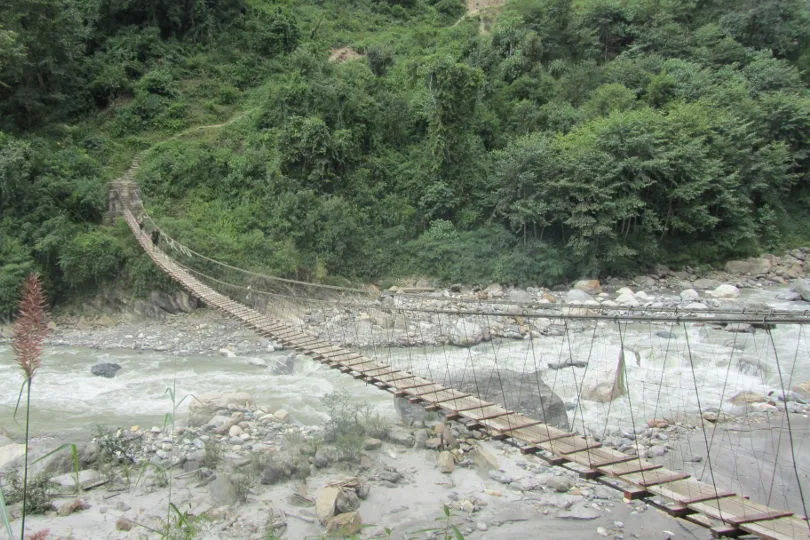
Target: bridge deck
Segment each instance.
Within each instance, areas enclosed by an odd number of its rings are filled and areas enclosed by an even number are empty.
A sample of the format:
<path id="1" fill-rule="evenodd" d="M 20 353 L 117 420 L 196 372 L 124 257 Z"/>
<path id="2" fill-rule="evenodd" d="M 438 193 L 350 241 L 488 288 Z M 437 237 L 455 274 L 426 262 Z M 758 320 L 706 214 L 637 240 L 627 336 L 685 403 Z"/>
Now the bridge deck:
<path id="1" fill-rule="evenodd" d="M 133 214 L 127 209 L 122 213 L 141 246 L 156 264 L 189 292 L 206 304 L 254 329 L 259 333 L 311 357 L 320 362 L 431 410 L 443 410 L 448 417 L 500 439 L 509 439 L 525 453 L 536 453 L 553 464 L 570 466 L 584 476 L 597 479 L 624 491 L 625 496 L 631 499 L 654 496 L 665 498 L 662 508 L 670 513 L 711 529 L 717 535 L 735 536 L 747 532 L 768 539 L 810 539 L 810 528 L 806 519 L 788 512 L 758 504 L 731 492 L 718 490 L 683 473 L 670 470 L 646 460 L 603 447 L 594 440 L 570 433 L 462 392 L 449 388 L 312 336 L 288 323 L 267 316 L 224 296 L 195 278 L 161 250 L 153 245 L 148 235 L 140 229 Z"/>

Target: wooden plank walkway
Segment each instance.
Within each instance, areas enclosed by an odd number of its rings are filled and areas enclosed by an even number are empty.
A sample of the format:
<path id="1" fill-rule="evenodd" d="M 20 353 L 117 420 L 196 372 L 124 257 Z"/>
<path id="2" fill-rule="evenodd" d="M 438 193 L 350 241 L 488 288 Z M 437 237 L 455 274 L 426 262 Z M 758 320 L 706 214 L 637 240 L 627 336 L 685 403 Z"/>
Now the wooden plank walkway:
<path id="1" fill-rule="evenodd" d="M 691 478 L 688 474 L 672 471 L 646 460 L 603 447 L 598 442 L 543 423 L 493 403 L 483 401 L 469 394 L 455 390 L 322 340 L 288 323 L 266 316 L 219 293 L 192 276 L 152 243 L 148 235 L 140 229 L 133 214 L 127 209 L 123 215 L 140 244 L 157 266 L 204 303 L 241 322 L 261 334 L 333 368 L 434 411 L 443 411 L 448 418 L 464 423 L 469 428 L 478 429 L 497 439 L 508 439 L 524 453 L 536 453 L 551 463 L 572 468 L 586 477 L 598 479 L 623 491 L 627 499 L 656 496 L 665 500 L 661 507 L 672 515 L 705 526 L 718 536 L 737 536 L 747 532 L 763 538 L 779 540 L 810 539 L 810 527 L 806 518 L 756 503 L 732 492 L 720 490 Z"/>

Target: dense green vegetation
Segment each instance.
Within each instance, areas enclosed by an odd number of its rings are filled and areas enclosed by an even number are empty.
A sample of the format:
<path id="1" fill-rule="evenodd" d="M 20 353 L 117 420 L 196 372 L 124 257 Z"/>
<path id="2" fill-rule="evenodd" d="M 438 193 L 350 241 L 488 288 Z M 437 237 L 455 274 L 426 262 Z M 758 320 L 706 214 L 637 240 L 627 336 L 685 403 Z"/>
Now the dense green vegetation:
<path id="1" fill-rule="evenodd" d="M 139 291 L 155 285 L 155 274 L 121 225 L 103 226 L 107 182 L 123 171 L 136 152 L 149 148 L 139 178 L 148 207 L 164 229 L 205 253 L 240 266 L 303 278 L 377 280 L 406 275 L 426 275 L 444 280 L 550 284 L 578 276 L 640 272 L 652 264 L 706 264 L 808 241 L 810 194 L 810 8 L 805 0 L 517 0 L 478 16 L 465 17 L 462 0 L 186 0 L 4 0 L 0 32 L 0 313 L 7 313 L 16 299 L 20 279 L 33 268 L 42 272 L 56 300 L 115 278 Z M 187 127 L 224 121 L 241 113 L 231 125 L 160 142 Z M 330 62 L 330 52 L 343 46 L 361 54 L 355 59 Z"/>

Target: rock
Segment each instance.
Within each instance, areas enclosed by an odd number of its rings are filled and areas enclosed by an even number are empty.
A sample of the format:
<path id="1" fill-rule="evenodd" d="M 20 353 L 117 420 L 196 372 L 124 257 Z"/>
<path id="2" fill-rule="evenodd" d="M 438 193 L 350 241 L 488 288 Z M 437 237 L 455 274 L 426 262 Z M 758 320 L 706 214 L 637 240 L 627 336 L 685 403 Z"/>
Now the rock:
<path id="1" fill-rule="evenodd" d="M 363 444 L 363 448 L 368 451 L 373 450 L 379 449 L 382 445 L 382 441 L 378 439 L 374 438 L 366 438 Z"/>
<path id="2" fill-rule="evenodd" d="M 377 475 L 380 480 L 394 484 L 398 483 L 403 478 L 402 474 L 395 470 L 387 469 L 382 471 Z"/>
<path id="3" fill-rule="evenodd" d="M 675 333 L 667 331 L 657 331 L 655 335 L 664 339 L 673 339 L 677 337 Z"/>
<path id="4" fill-rule="evenodd" d="M 268 367 L 268 363 L 264 360 L 259 358 L 254 358 L 252 357 L 247 360 L 248 365 L 252 365 L 254 366 L 267 368 Z"/>
<path id="5" fill-rule="evenodd" d="M 438 465 L 439 471 L 443 473 L 448 474 L 453 472 L 455 468 L 455 461 L 454 457 L 451 452 L 447 451 L 443 451 L 439 454 L 438 461 Z"/>
<path id="6" fill-rule="evenodd" d="M 520 491 L 534 491 L 539 489 L 544 485 L 539 479 L 532 476 L 526 476 L 513 481 L 509 484 L 510 488 Z"/>
<path id="7" fill-rule="evenodd" d="M 436 433 L 439 437 L 441 442 L 442 447 L 446 449 L 454 449 L 458 447 L 458 444 L 453 434 L 452 429 L 445 423 L 443 422 L 436 425 L 434 429 Z"/>
<path id="8" fill-rule="evenodd" d="M 343 513 L 329 519 L 326 523 L 327 534 L 334 536 L 350 537 L 359 533 L 362 528 L 362 521 L 359 512 L 353 512 Z"/>
<path id="9" fill-rule="evenodd" d="M 341 513 L 351 512 L 357 510 L 360 506 L 360 499 L 357 493 L 352 489 L 342 488 L 336 499 L 335 505 L 336 513 L 340 514 Z"/>
<path id="10" fill-rule="evenodd" d="M 415 439 L 411 431 L 401 426 L 391 426 L 387 432 L 387 436 L 388 440 L 396 444 L 408 447 L 414 446 Z"/>
<path id="11" fill-rule="evenodd" d="M 134 522 L 124 517 L 122 517 L 117 520 L 115 524 L 116 530 L 123 531 L 129 531 L 136 526 Z"/>
<path id="12" fill-rule="evenodd" d="M 601 366 L 594 365 L 592 369 L 586 375 L 582 382 L 581 399 L 605 403 L 612 401 L 618 397 L 627 393 L 627 388 L 625 378 L 625 349 L 619 349 L 618 356 L 618 361 L 612 366 L 609 362 Z"/>
<path id="13" fill-rule="evenodd" d="M 712 290 L 707 292 L 706 294 L 712 297 L 717 298 L 729 299 L 730 298 L 736 298 L 740 293 L 739 289 L 736 286 L 728 284 L 722 284 Z"/>
<path id="14" fill-rule="evenodd" d="M 501 369 L 498 374 L 486 369 L 487 373 L 479 374 L 476 381 L 470 380 L 471 376 L 463 380 L 453 379 L 448 382 L 449 387 L 472 394 L 485 401 L 498 402 L 502 399 L 503 395 L 514 396 L 514 400 L 510 401 L 509 408 L 537 420 L 542 421 L 560 429 L 569 429 L 569 422 L 564 402 L 543 380 L 540 373 L 530 372 L 520 372 L 508 369 Z"/>
<path id="15" fill-rule="evenodd" d="M 221 506 L 230 506 L 244 502 L 247 496 L 247 489 L 249 482 L 246 475 L 239 473 L 231 473 L 229 474 L 217 475 L 208 486 L 210 496 L 216 505 Z"/>
<path id="16" fill-rule="evenodd" d="M 337 448 L 330 446 L 319 446 L 314 457 L 314 465 L 319 468 L 324 468 L 339 461 L 340 457 L 340 453 Z"/>
<path id="17" fill-rule="evenodd" d="M 743 323 L 728 323 L 724 328 L 727 332 L 738 333 L 753 333 L 755 329 L 751 324 Z"/>
<path id="18" fill-rule="evenodd" d="M 693 285 L 696 289 L 700 289 L 704 290 L 711 289 L 718 287 L 721 283 L 716 280 L 704 278 L 694 280 Z"/>
<path id="19" fill-rule="evenodd" d="M 695 302 L 699 300 L 700 296 L 698 292 L 694 289 L 688 289 L 681 291 L 679 296 L 682 301 L 687 302 Z"/>
<path id="20" fill-rule="evenodd" d="M 585 292 L 589 295 L 593 295 L 597 294 L 601 292 L 601 284 L 599 280 L 581 280 L 574 283 L 573 289 Z"/>
<path id="21" fill-rule="evenodd" d="M 85 510 L 91 507 L 87 503 L 79 499 L 75 499 L 60 506 L 57 511 L 57 514 L 62 517 L 65 517 L 75 512 Z"/>
<path id="22" fill-rule="evenodd" d="M 442 441 L 440 437 L 435 437 L 424 440 L 424 448 L 432 450 L 438 450 L 442 448 Z"/>
<path id="23" fill-rule="evenodd" d="M 243 392 L 234 392 L 232 393 L 210 393 L 197 395 L 196 399 L 192 399 L 189 405 L 188 418 L 188 425 L 191 427 L 198 427 L 203 425 L 211 419 L 218 410 L 232 408 L 251 408 L 254 404 L 253 399 L 250 394 Z"/>
<path id="24" fill-rule="evenodd" d="M 506 473 L 502 470 L 491 470 L 487 473 L 489 477 L 497 482 L 504 484 L 510 484 L 513 482 L 513 478 Z"/>
<path id="25" fill-rule="evenodd" d="M 472 458 L 475 464 L 484 470 L 495 469 L 499 469 L 499 464 L 497 458 L 484 448 L 477 446 L 472 453 Z"/>
<path id="26" fill-rule="evenodd" d="M 792 290 L 799 294 L 802 300 L 810 302 L 810 279 L 795 279 L 791 284 Z"/>
<path id="27" fill-rule="evenodd" d="M 685 306 L 686 311 L 687 310 L 691 310 L 695 311 L 698 310 L 702 311 L 704 310 L 708 310 L 708 305 L 707 307 L 704 303 L 698 302 L 691 302 Z"/>
<path id="28" fill-rule="evenodd" d="M 591 302 L 593 301 L 593 297 L 584 291 L 577 289 L 572 289 L 567 292 L 564 297 L 564 302 L 571 304 L 581 304 Z"/>
<path id="29" fill-rule="evenodd" d="M 564 476 L 548 475 L 548 477 L 542 479 L 545 486 L 559 493 L 566 493 L 571 489 L 572 485 L 570 480 Z"/>
<path id="30" fill-rule="evenodd" d="M 702 416 L 706 421 L 713 423 L 722 422 L 726 420 L 726 415 L 720 411 L 714 410 L 708 410 L 703 413 Z"/>
<path id="31" fill-rule="evenodd" d="M 269 456 L 259 463 L 258 467 L 260 471 L 260 483 L 266 485 L 271 485 L 286 480 L 294 475 L 300 476 L 302 472 L 305 476 L 309 469 L 309 463 L 305 456 L 299 453 L 294 453 L 290 451 L 282 451 Z"/>
<path id="32" fill-rule="evenodd" d="M 748 258 L 750 259 L 730 261 L 725 264 L 725 271 L 731 274 L 744 275 L 766 275 L 772 269 L 772 264 L 770 260 L 766 258 Z"/>
<path id="33" fill-rule="evenodd" d="M 807 381 L 796 385 L 791 389 L 800 395 L 805 399 L 810 398 L 810 381 Z M 2 465 L 2 461 L 0 459 L 0 465 Z"/>
<path id="34" fill-rule="evenodd" d="M 289 418 L 289 412 L 284 409 L 280 409 L 276 411 L 273 414 L 276 419 L 281 422 L 287 422 Z"/>
<path id="35" fill-rule="evenodd" d="M 394 397 L 394 406 L 402 422 L 407 425 L 424 424 L 428 414 L 424 407 L 417 404 L 413 404 L 404 398 Z"/>
<path id="36" fill-rule="evenodd" d="M 239 436 L 243 434 L 243 431 L 241 427 L 237 425 L 231 425 L 228 431 L 229 436 L 234 437 L 235 437 Z"/>
<path id="37" fill-rule="evenodd" d="M 230 428 L 231 424 L 231 417 L 226 416 L 222 415 L 214 415 L 208 422 L 204 424 L 204 427 L 209 430 L 218 431 L 226 431 Z"/>
<path id="38" fill-rule="evenodd" d="M 25 450 L 26 448 L 24 444 L 11 443 L 0 447 L 0 469 L 4 467 L 7 464 L 12 462 L 25 454 Z"/>
<path id="39" fill-rule="evenodd" d="M 428 439 L 429 434 L 427 429 L 419 429 L 414 433 L 415 441 L 415 446 L 418 448 L 426 448 L 426 443 Z M 439 442 L 440 445 L 440 439 Z"/>
<path id="40" fill-rule="evenodd" d="M 94 375 L 103 377 L 108 378 L 112 378 L 122 369 L 121 366 L 115 363 L 99 363 L 91 367 L 91 373 Z"/>
<path id="41" fill-rule="evenodd" d="M 90 469 L 85 469 L 78 472 L 78 482 L 81 489 L 88 490 L 107 483 L 109 481 L 100 472 Z M 77 491 L 76 476 L 72 473 L 68 473 L 61 475 L 52 477 L 50 481 L 63 491 Z"/>
<path id="42" fill-rule="evenodd" d="M 481 327 L 473 318 L 461 318 L 450 328 L 447 338 L 450 343 L 457 346 L 466 347 L 490 340 L 489 330 Z"/>
<path id="43" fill-rule="evenodd" d="M 782 291 L 776 294 L 775 298 L 779 300 L 794 302 L 802 299 L 802 295 L 797 292 L 792 290 L 788 290 L 786 291 Z"/>
<path id="44" fill-rule="evenodd" d="M 621 294 L 616 298 L 616 302 L 624 306 L 632 307 L 636 307 L 640 305 L 640 302 L 636 299 L 634 295 L 630 294 Z"/>
<path id="45" fill-rule="evenodd" d="M 586 507 L 581 503 L 576 503 L 568 510 L 564 510 L 558 513 L 557 517 L 561 519 L 582 520 L 590 520 L 597 519 L 602 516 L 599 512 L 590 507 Z"/>
<path id="46" fill-rule="evenodd" d="M 498 298 L 504 296 L 504 291 L 502 286 L 497 283 L 493 283 L 488 286 L 484 291 L 488 296 L 490 298 Z"/>
<path id="47" fill-rule="evenodd" d="M 655 299 L 644 291 L 639 291 L 634 295 L 636 299 L 637 300 L 641 302 L 650 302 L 654 300 Z"/>
<path id="48" fill-rule="evenodd" d="M 332 486 L 326 486 L 318 492 L 315 502 L 316 513 L 321 523 L 325 524 L 329 519 L 335 515 L 336 503 L 341 491 L 341 488 Z"/>
<path id="49" fill-rule="evenodd" d="M 197 299 L 184 291 L 180 291 L 173 293 L 169 293 L 161 291 L 152 291 L 149 296 L 149 300 L 151 304 L 170 314 L 185 313 L 189 313 L 195 309 L 199 305 Z"/>

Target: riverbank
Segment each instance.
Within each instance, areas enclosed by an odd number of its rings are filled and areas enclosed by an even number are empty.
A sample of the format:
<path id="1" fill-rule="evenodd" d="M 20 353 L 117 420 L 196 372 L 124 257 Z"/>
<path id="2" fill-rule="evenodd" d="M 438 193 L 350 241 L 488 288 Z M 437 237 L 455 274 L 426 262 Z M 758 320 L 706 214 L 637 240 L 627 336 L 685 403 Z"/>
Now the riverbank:
<path id="1" fill-rule="evenodd" d="M 500 443 L 481 440 L 478 434 L 431 417 L 414 425 L 397 425 L 392 401 L 376 408 L 351 440 L 329 439 L 329 427 L 339 409 L 325 401 L 312 417 L 301 413 L 290 396 L 278 398 L 261 391 L 208 409 L 192 422 L 189 402 L 173 410 L 172 402 L 163 401 L 164 410 L 175 413 L 165 425 L 133 425 L 110 418 L 105 431 L 79 447 L 86 491 L 72 490 L 72 459 L 51 460 L 48 471 L 67 492 L 53 498 L 55 510 L 29 520 L 30 532 L 48 528 L 54 538 L 151 538 L 170 523 L 174 530 L 191 527 L 198 538 L 272 538 L 271 534 L 285 534 L 287 538 L 318 537 L 337 524 L 324 514 L 324 506 L 339 512 L 338 523 L 346 526 L 369 525 L 358 533 L 364 538 L 402 537 L 434 538 L 455 527 L 468 538 L 534 538 L 540 530 L 548 538 L 706 538 L 708 533 L 672 519 L 640 502 L 623 501 L 618 493 Z M 161 313 L 158 318 L 136 317 L 127 312 L 56 316 L 47 348 L 85 347 L 92 351 L 133 351 L 139 357 L 126 365 L 125 374 L 155 367 L 138 363 L 153 356 L 209 358 L 223 370 L 237 362 L 265 374 L 290 368 L 289 361 L 314 365 L 309 359 L 295 359 L 272 342 L 204 308 L 183 314 Z M 435 309 L 450 309 L 477 300 L 492 300 L 496 310 L 512 306 L 577 304 L 597 307 L 703 308 L 760 306 L 803 311 L 802 291 L 772 280 L 770 274 L 725 280 L 690 276 L 617 283 L 580 282 L 565 290 L 454 287 L 427 292 L 422 297 L 392 296 L 400 311 L 426 301 Z M 602 434 L 605 444 L 673 463 L 673 469 L 704 461 L 693 425 L 668 421 L 629 432 L 616 428 Z M 512 320 L 490 328 L 489 335 L 452 334 L 453 328 L 410 310 L 413 323 L 421 327 L 419 344 L 470 346 L 499 336 L 519 345 L 529 337 L 541 340 L 559 335 L 560 325 Z M 339 321 L 329 309 L 308 311 L 307 325 L 325 336 L 335 324 L 361 324 L 369 333 L 351 332 L 356 344 L 369 345 L 363 336 L 388 335 L 396 345 L 413 344 L 396 337 L 397 326 L 366 312 L 342 312 Z M 770 428 L 784 416 L 785 403 L 767 396 L 767 385 L 760 395 L 743 397 L 747 418 L 760 418 Z M 712 458 L 732 468 L 717 470 L 718 477 L 730 481 L 738 456 L 722 444 Z M 727 438 L 738 429 L 725 421 L 723 411 L 711 411 L 705 420 Z M 211 380 L 219 395 L 242 391 L 239 381 L 226 381 L 212 369 Z M 716 328 L 716 336 L 735 336 L 733 347 L 741 347 L 754 328 Z M 19 441 L 0 437 L 7 472 L 15 465 Z M 40 456 L 61 443 L 57 438 L 35 440 L 31 452 Z M 768 433 L 754 430 L 746 441 L 770 442 Z M 791 401 L 791 414 L 806 416 L 806 403 Z M 313 373 L 297 371 L 297 384 L 310 378 Z M 348 379 L 344 386 L 352 391 L 363 384 Z M 0 339 L 7 342 L 10 328 L 5 327 Z M 348 410 L 361 404 L 356 394 Z M 190 394 L 183 390 L 174 400 Z M 795 502 L 795 489 L 787 495 Z M 743 483 L 762 481 L 752 477 Z"/>

